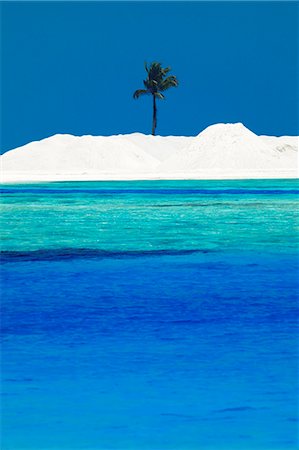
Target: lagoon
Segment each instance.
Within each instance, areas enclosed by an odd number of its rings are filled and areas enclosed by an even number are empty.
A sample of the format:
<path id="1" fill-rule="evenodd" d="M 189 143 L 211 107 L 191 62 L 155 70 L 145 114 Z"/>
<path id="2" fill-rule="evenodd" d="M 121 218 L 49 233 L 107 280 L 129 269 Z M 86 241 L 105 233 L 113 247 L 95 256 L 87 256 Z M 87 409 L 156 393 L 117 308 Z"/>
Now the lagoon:
<path id="1" fill-rule="evenodd" d="M 298 281 L 298 201 L 299 185 L 297 180 L 229 180 L 225 181 L 171 181 L 81 182 L 2 185 L 2 388 L 3 396 L 2 430 L 3 450 L 107 450 L 143 449 L 150 450 L 285 450 L 297 448 L 298 418 L 297 391 L 298 355 L 297 351 Z"/>

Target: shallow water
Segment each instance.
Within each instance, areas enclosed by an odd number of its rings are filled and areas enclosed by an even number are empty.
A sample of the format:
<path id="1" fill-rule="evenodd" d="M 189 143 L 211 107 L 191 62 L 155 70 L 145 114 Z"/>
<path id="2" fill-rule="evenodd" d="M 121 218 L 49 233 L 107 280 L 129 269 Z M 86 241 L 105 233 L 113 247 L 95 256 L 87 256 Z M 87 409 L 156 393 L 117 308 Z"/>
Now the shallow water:
<path id="1" fill-rule="evenodd" d="M 298 314 L 298 182 L 291 180 L 257 180 L 253 181 L 96 182 L 7 185 L 2 187 L 2 393 L 2 450 L 107 450 L 169 450 L 286 450 L 298 448 L 297 318 Z"/>

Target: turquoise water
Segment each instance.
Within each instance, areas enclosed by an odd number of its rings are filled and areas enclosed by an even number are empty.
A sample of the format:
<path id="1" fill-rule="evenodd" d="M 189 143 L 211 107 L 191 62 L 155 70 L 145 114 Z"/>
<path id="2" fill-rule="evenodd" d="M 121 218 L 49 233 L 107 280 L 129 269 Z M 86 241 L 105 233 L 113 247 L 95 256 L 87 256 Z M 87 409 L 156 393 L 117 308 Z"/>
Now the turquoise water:
<path id="1" fill-rule="evenodd" d="M 196 181 L 96 182 L 7 185 L 2 187 L 2 394 L 2 450 L 107 450 L 169 450 L 286 450 L 298 448 L 297 318 L 298 314 L 298 182 L 293 180 L 257 180 L 253 181 Z"/>

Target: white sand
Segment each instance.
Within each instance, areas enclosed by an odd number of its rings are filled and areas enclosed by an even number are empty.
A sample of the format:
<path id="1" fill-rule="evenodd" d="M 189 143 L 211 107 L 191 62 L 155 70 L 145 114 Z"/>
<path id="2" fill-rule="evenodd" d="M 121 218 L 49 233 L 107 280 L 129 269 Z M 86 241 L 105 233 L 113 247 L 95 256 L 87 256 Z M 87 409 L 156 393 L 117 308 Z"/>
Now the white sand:
<path id="1" fill-rule="evenodd" d="M 172 136 L 167 137 L 146 135 L 139 133 L 104 137 L 100 136 L 88 136 L 56 135 L 37 142 L 33 142 L 6 153 L 1 157 L 1 177 L 3 182 L 107 180 L 184 179 L 245 179 L 268 178 L 298 178 L 298 137 L 294 136 L 275 137 L 271 136 L 257 136 L 241 124 L 217 124 L 209 127 L 195 137 Z"/>

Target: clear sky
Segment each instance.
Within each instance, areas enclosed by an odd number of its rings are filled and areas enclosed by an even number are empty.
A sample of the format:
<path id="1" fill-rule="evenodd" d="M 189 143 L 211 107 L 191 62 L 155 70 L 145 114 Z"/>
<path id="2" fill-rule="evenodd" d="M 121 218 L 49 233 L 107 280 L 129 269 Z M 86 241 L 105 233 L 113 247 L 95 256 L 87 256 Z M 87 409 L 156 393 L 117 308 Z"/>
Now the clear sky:
<path id="1" fill-rule="evenodd" d="M 209 125 L 219 122 L 242 122 L 256 134 L 281 135 L 298 135 L 298 3 L 292 2 L 123 2 L 2 2 L 2 151 L 58 133 L 105 135 L 136 132 L 151 133 L 151 99 L 147 96 L 134 101 L 132 95 L 135 89 L 143 87 L 142 81 L 145 77 L 144 62 L 156 60 L 172 67 L 172 73 L 178 77 L 181 86 L 167 91 L 165 101 L 159 101 L 157 135 L 195 135 Z"/>

